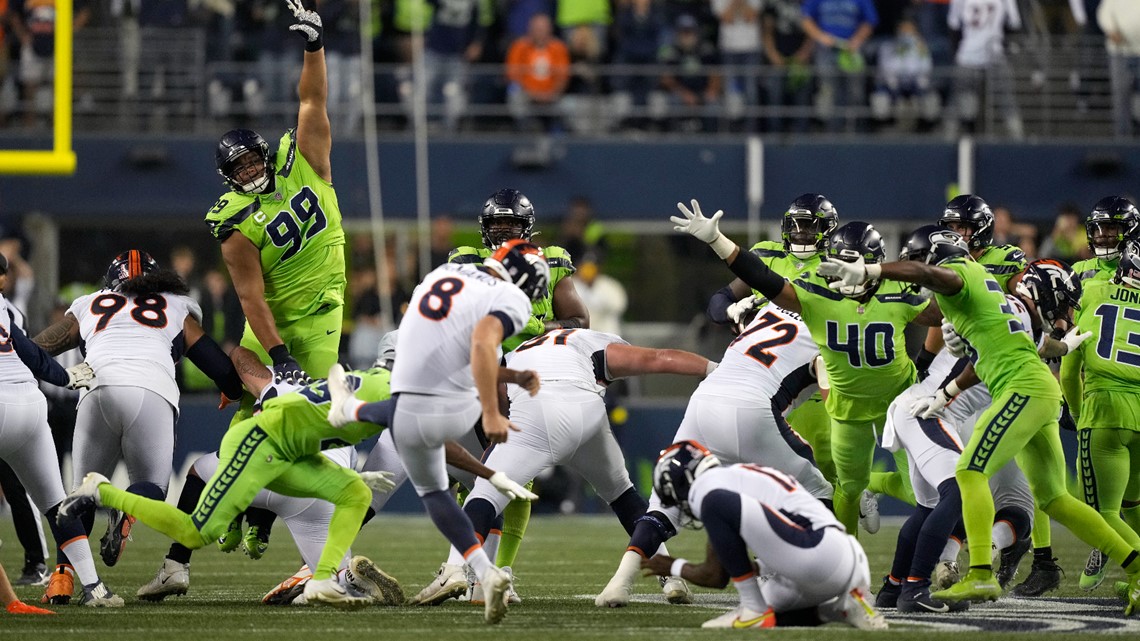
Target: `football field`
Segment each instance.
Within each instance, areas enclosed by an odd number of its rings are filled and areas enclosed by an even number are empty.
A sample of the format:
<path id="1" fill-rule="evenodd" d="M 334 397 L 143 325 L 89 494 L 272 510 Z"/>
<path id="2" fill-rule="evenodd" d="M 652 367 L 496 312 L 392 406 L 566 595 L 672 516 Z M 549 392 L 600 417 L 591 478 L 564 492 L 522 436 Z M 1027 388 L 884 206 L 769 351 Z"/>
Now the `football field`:
<path id="1" fill-rule="evenodd" d="M 888 610 L 892 630 L 882 633 L 860 632 L 834 623 L 823 628 L 738 632 L 700 630 L 700 623 L 735 605 L 735 591 L 699 590 L 695 606 L 670 606 L 663 601 L 653 579 L 642 580 L 632 606 L 613 610 L 595 608 L 592 596 L 605 585 L 628 540 L 614 518 L 601 516 L 534 517 L 515 570 L 523 603 L 512 607 L 505 621 L 496 627 L 482 624 L 482 608 L 454 601 L 435 608 L 388 607 L 345 612 L 322 607 L 271 607 L 259 605 L 260 596 L 301 565 L 285 526 L 278 520 L 268 554 L 255 562 L 236 552 L 225 556 L 212 547 L 198 552 L 191 563 L 191 593 L 156 604 L 135 601 L 134 591 L 154 575 L 170 541 L 140 525 L 118 566 L 104 569 L 95 549 L 96 561 L 108 585 L 127 600 L 125 609 L 96 610 L 72 606 L 59 607 L 57 617 L 0 615 L 0 638 L 27 641 L 46 639 L 137 641 L 239 639 L 243 641 L 321 639 L 406 639 L 418 641 L 500 639 L 644 639 L 653 641 L 774 635 L 786 641 L 866 638 L 874 633 L 904 639 L 963 641 L 1086 638 L 1095 633 L 1111 633 L 1123 638 L 1140 638 L 1140 617 L 1121 619 L 1122 604 L 1111 596 L 1111 582 L 1123 576 L 1117 567 L 1092 598 L 1075 588 L 1088 549 L 1058 525 L 1053 528 L 1054 547 L 1067 574 L 1062 589 L 1039 601 L 1007 599 L 956 615 L 900 619 Z M 444 541 L 425 516 L 381 516 L 362 532 L 353 551 L 368 556 L 400 581 L 409 597 L 427 582 L 446 555 Z M 888 568 L 898 528 L 885 525 L 877 535 L 863 537 L 871 563 L 875 590 Z M 0 521 L 0 556 L 10 574 L 18 573 L 22 554 L 8 518 Z M 705 535 L 687 530 L 669 544 L 674 555 L 703 560 Z M 17 592 L 28 602 L 37 601 L 43 588 L 22 586 Z M 1026 555 L 1018 580 L 1028 572 L 1030 557 Z M 102 535 L 105 520 L 98 519 L 94 537 Z"/>

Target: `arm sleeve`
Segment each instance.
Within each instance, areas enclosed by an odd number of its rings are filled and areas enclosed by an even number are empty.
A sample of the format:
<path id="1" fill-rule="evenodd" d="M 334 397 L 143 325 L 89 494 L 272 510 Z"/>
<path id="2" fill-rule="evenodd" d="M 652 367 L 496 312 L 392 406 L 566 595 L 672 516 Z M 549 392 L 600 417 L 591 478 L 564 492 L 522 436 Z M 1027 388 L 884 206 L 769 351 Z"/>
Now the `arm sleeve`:
<path id="1" fill-rule="evenodd" d="M 239 376 L 230 358 L 225 354 L 217 343 L 209 335 L 202 335 L 186 353 L 186 357 L 215 382 L 221 391 L 230 399 L 239 399 L 242 394 L 242 384 Z"/>
<path id="2" fill-rule="evenodd" d="M 1060 382 L 1063 398 L 1068 404 L 1070 412 L 1074 418 L 1079 418 L 1081 411 L 1082 391 L 1081 368 L 1081 355 L 1080 350 L 1076 353 L 1062 358 L 1060 369 Z"/>
<path id="3" fill-rule="evenodd" d="M 19 358 L 31 371 L 37 378 L 57 386 L 63 387 L 67 385 L 69 377 L 65 369 L 44 350 L 31 340 L 15 323 L 11 313 L 9 311 L 10 327 L 10 339 Z"/>
<path id="4" fill-rule="evenodd" d="M 726 286 L 713 294 L 709 301 L 706 313 L 709 319 L 714 323 L 720 325 L 728 324 L 730 320 L 727 315 L 727 308 L 734 302 L 732 292 L 730 286 Z"/>
<path id="5" fill-rule="evenodd" d="M 774 272 L 755 255 L 751 252 L 738 251 L 736 258 L 730 266 L 731 271 L 746 284 L 758 291 L 768 299 L 773 300 L 780 294 L 786 284 L 786 280 Z"/>

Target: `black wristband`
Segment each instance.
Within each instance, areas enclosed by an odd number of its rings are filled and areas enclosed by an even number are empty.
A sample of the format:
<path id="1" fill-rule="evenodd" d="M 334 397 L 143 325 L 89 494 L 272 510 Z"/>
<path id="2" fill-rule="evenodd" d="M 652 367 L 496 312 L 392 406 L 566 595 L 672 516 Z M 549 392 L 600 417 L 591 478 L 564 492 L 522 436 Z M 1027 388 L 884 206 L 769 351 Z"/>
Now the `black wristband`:
<path id="1" fill-rule="evenodd" d="M 738 251 L 735 259 L 729 266 L 733 273 L 746 284 L 760 292 L 766 298 L 773 301 L 781 292 L 786 284 L 786 280 L 774 272 L 756 256 L 750 252 L 744 251 Z"/>
<path id="2" fill-rule="evenodd" d="M 324 48 L 323 42 L 323 38 L 319 33 L 315 40 L 311 41 L 306 40 L 305 50 L 308 52 L 315 52 L 319 51 Z"/>
<path id="3" fill-rule="evenodd" d="M 283 343 L 268 350 L 268 354 L 275 365 L 287 362 L 295 362 L 288 349 Z"/>
<path id="4" fill-rule="evenodd" d="M 917 355 L 914 362 L 918 370 L 924 371 L 928 370 L 936 355 L 928 350 L 923 346 Z"/>
<path id="5" fill-rule="evenodd" d="M 582 328 L 582 324 L 579 320 L 575 319 L 569 319 L 565 320 L 559 320 L 557 321 L 561 328 L 566 329 L 573 329 Z"/>

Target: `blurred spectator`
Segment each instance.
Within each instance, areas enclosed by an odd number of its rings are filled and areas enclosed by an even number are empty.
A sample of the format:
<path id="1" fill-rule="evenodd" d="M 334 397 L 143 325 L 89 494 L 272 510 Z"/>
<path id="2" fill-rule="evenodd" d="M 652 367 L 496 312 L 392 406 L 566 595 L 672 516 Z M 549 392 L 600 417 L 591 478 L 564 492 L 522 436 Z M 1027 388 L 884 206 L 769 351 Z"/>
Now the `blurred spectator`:
<path id="1" fill-rule="evenodd" d="M 973 131 L 978 129 L 978 120 L 982 110 L 982 95 L 994 96 L 997 111 L 1003 120 L 1007 132 L 1011 137 L 1021 139 L 1024 135 L 1024 129 L 1013 94 L 1013 73 L 1004 53 L 1005 30 L 1021 30 L 1021 20 L 1015 0 L 951 0 L 948 21 L 950 29 L 961 32 L 955 59 L 957 65 L 953 92 L 956 103 L 956 117 L 950 120 L 951 134 L 956 134 L 958 126 L 963 124 Z"/>
<path id="2" fill-rule="evenodd" d="M 1110 62 L 1114 127 L 1114 133 L 1119 136 L 1133 136 L 1140 112 L 1140 101 L 1137 97 L 1137 84 L 1140 79 L 1140 3 L 1135 0 L 1102 0 L 1097 12 L 1097 23 L 1105 33 Z"/>
<path id="3" fill-rule="evenodd" d="M 483 53 L 486 30 L 482 24 L 480 13 L 481 0 L 451 0 L 440 5 L 426 34 L 424 51 L 426 74 L 425 83 L 426 99 L 433 108 L 443 107 L 443 120 L 446 131 L 456 131 L 468 103 L 468 81 L 469 65 L 479 60 Z M 429 112 L 433 121 L 438 118 Z"/>
<path id="4" fill-rule="evenodd" d="M 594 219 L 594 213 L 591 201 L 586 196 L 575 196 L 570 200 L 567 212 L 561 222 L 557 245 L 565 249 L 575 264 L 588 253 L 595 253 L 604 252 L 607 248 L 604 226 Z"/>
<path id="5" fill-rule="evenodd" d="M 509 6 L 506 18 L 506 44 L 508 48 L 518 39 L 524 37 L 528 34 L 532 20 L 535 16 L 540 14 L 548 16 L 555 15 L 555 0 L 505 0 Z"/>
<path id="6" fill-rule="evenodd" d="M 880 20 L 872 0 L 805 0 L 803 7 L 803 29 L 817 44 L 814 56 L 819 85 L 817 103 L 830 131 L 842 129 L 844 116 L 835 113 L 836 108 L 846 107 L 858 110 L 866 105 L 865 62 L 862 51 L 863 46 Z M 859 128 L 859 120 L 849 112 L 846 118 L 849 128 Z"/>
<path id="7" fill-rule="evenodd" d="M 611 12 L 611 0 L 562 0 L 557 3 L 555 19 L 559 32 L 566 41 L 571 41 L 571 33 L 581 27 L 587 28 L 593 32 L 594 41 L 598 43 L 600 57 L 606 53 L 606 43 L 607 31 L 613 20 Z"/>
<path id="8" fill-rule="evenodd" d="M 258 100 L 265 104 L 267 113 L 282 115 L 285 110 L 277 109 L 281 102 L 292 101 L 300 76 L 302 58 L 298 57 L 294 48 L 285 46 L 286 38 L 292 39 L 297 37 L 288 29 L 292 25 L 293 17 L 285 4 L 279 0 L 247 0 L 252 3 L 251 14 L 252 25 L 256 26 L 256 32 L 250 35 L 258 42 L 255 48 L 258 68 L 259 94 Z M 296 126 L 294 122 L 285 126 Z M 270 126 L 265 122 L 264 127 Z"/>
<path id="9" fill-rule="evenodd" d="M 196 263 L 196 257 L 192 249 L 184 245 L 179 245 L 172 248 L 170 255 L 170 267 L 186 284 L 190 291 L 188 295 L 200 303 L 203 296 L 201 284 L 195 271 Z"/>
<path id="10" fill-rule="evenodd" d="M 1037 246 L 1036 240 L 1038 233 L 1036 225 L 1028 223 L 1017 222 L 1009 208 L 1002 205 L 993 206 L 993 213 L 995 218 L 993 244 L 1011 244 L 1021 247 L 1029 256 L 1036 256 Z M 1080 216 L 1080 210 L 1074 205 L 1070 205 L 1075 212 Z M 1026 247 L 1032 246 L 1033 254 Z"/>
<path id="11" fill-rule="evenodd" d="M 430 242 L 431 261 L 432 269 L 447 262 L 449 252 L 457 246 L 454 240 L 454 225 L 450 215 L 434 216 L 431 221 Z"/>
<path id="12" fill-rule="evenodd" d="M 9 9 L 9 0 L 0 0 L 0 127 L 5 124 L 9 115 L 15 110 L 17 99 L 13 80 L 9 77 L 10 65 L 10 55 L 11 33 L 9 25 L 10 18 Z"/>
<path id="13" fill-rule="evenodd" d="M 735 118 L 741 107 L 754 108 L 759 102 L 758 77 L 755 72 L 760 67 L 762 47 L 760 21 L 762 0 L 712 0 L 711 7 L 719 22 L 719 51 L 722 64 L 730 67 L 725 82 L 725 100 L 726 110 L 730 118 Z M 748 122 L 753 124 L 754 120 L 750 115 Z"/>
<path id="14" fill-rule="evenodd" d="M 601 272 L 599 255 L 593 251 L 576 260 L 577 270 L 573 276 L 575 288 L 590 313 L 590 328 L 597 331 L 621 335 L 621 319 L 628 306 L 628 297 L 624 286 L 616 279 Z"/>
<path id="15" fill-rule="evenodd" d="M 805 34 L 802 24 L 801 0 L 765 0 L 762 21 L 762 34 L 765 56 L 770 68 L 765 80 L 767 99 L 772 115 L 767 118 L 767 130 L 775 133 L 784 129 L 783 123 L 791 123 L 791 130 L 800 133 L 807 132 L 809 120 L 805 115 L 797 115 L 790 118 L 782 116 L 778 109 L 789 106 L 805 108 L 811 103 L 811 71 L 810 64 L 815 46 L 814 41 Z"/>
<path id="16" fill-rule="evenodd" d="M 37 125 L 41 118 L 49 119 L 52 108 L 53 94 L 51 90 L 54 74 L 55 0 L 10 0 L 9 11 L 9 24 L 21 44 L 21 48 L 18 74 L 23 93 L 23 112 L 26 126 L 32 127 Z M 73 0 L 73 32 L 77 32 L 87 25 L 93 15 L 90 0 Z M 48 88 L 43 93 L 40 88 Z"/>
<path id="17" fill-rule="evenodd" d="M 600 67 L 602 60 L 603 46 L 592 26 L 584 24 L 571 28 L 567 37 L 567 46 L 570 59 L 570 77 L 562 104 L 567 122 L 572 131 L 579 133 L 601 133 L 609 128 L 612 114 L 605 90 L 605 84 Z"/>
<path id="18" fill-rule="evenodd" d="M 359 27 L 359 0 L 317 0 L 315 8 L 321 16 L 323 24 L 328 85 L 328 110 L 333 131 L 340 135 L 352 135 L 358 133 L 361 126 L 362 108 L 361 57 Z"/>
<path id="19" fill-rule="evenodd" d="M 872 115 L 879 121 L 894 120 L 899 123 L 910 123 L 916 118 L 931 124 L 940 116 L 941 100 L 937 92 L 932 90 L 931 76 L 933 69 L 932 58 L 914 23 L 908 20 L 898 22 L 897 33 L 893 39 L 881 44 L 878 55 L 876 89 L 871 98 Z M 902 128 L 913 130 L 913 125 Z"/>
<path id="20" fill-rule="evenodd" d="M 118 20 L 120 55 L 120 97 L 124 102 L 124 118 L 134 119 L 141 88 L 146 90 L 146 98 L 152 103 L 145 113 L 151 117 L 154 129 L 165 129 L 163 119 L 171 105 L 160 104 L 168 100 L 182 102 L 191 96 L 170 97 L 166 91 L 172 84 L 167 76 L 171 68 L 179 65 L 178 52 L 162 46 L 164 39 L 161 30 L 186 28 L 190 21 L 188 0 L 174 0 L 163 2 L 145 2 L 141 0 L 111 0 L 111 15 Z M 214 0 L 204 4 L 211 15 L 220 18 L 207 32 L 206 52 L 224 50 L 228 59 L 233 25 L 234 4 L 227 0 Z"/>
<path id="21" fill-rule="evenodd" d="M 664 14 L 654 0 L 628 0 L 620 10 L 617 16 L 615 34 L 616 43 L 613 61 L 614 65 L 651 65 L 657 62 L 659 48 L 665 25 Z M 656 84 L 656 79 L 647 74 L 629 74 L 621 72 L 612 79 L 614 92 L 613 103 L 616 118 L 625 119 L 627 124 L 641 124 L 642 118 L 629 119 L 631 107 L 646 108 L 650 91 Z M 799 0 L 787 0 L 794 3 Z"/>
<path id="22" fill-rule="evenodd" d="M 915 15 L 918 28 L 929 48 L 936 66 L 946 65 L 952 61 L 950 35 L 948 19 L 950 0 L 915 0 L 916 4 Z"/>
<path id="23" fill-rule="evenodd" d="M 1049 235 L 1042 244 L 1039 253 L 1041 258 L 1060 259 L 1070 264 L 1074 262 L 1088 257 L 1087 239 L 1080 209 L 1076 203 L 1065 203 L 1060 207 L 1053 227 Z"/>
<path id="24" fill-rule="evenodd" d="M 697 20 L 691 15 L 683 14 L 675 21 L 675 32 L 672 44 L 663 48 L 659 58 L 660 63 L 670 68 L 661 76 L 660 85 L 664 92 L 651 95 L 651 113 L 658 118 L 672 117 L 668 124 L 669 128 L 692 131 L 711 131 L 715 129 L 714 120 L 719 115 L 723 81 L 718 69 L 720 59 L 714 46 L 702 39 Z"/>
<path id="25" fill-rule="evenodd" d="M 531 19 L 527 36 L 515 40 L 509 49 L 506 65 L 507 77 L 511 83 L 508 89 L 508 104 L 512 116 L 521 130 L 534 130 L 535 107 L 542 109 L 543 118 L 550 128 L 569 81 L 570 61 L 568 51 L 564 43 L 553 35 L 551 19 L 547 14 L 535 14 Z"/>

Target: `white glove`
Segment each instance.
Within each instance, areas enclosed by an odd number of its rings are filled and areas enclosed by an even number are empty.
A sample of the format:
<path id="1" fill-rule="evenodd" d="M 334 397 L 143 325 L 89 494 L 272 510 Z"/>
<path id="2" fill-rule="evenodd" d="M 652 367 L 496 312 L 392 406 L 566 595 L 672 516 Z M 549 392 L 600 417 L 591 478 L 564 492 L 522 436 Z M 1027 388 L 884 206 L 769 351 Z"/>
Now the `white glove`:
<path id="1" fill-rule="evenodd" d="M 694 199 L 691 201 L 692 211 L 682 203 L 676 203 L 684 217 L 673 216 L 669 218 L 674 224 L 675 231 L 687 233 L 698 239 L 710 245 L 720 258 L 727 259 L 736 248 L 736 245 L 719 231 L 718 222 L 723 215 L 723 211 L 719 210 L 710 218 L 706 218 L 702 213 L 698 201 Z"/>
<path id="2" fill-rule="evenodd" d="M 759 298 L 754 294 L 751 294 L 729 305 L 726 310 L 727 317 L 734 323 L 739 324 L 744 315 L 756 307 Z"/>
<path id="3" fill-rule="evenodd" d="M 943 410 L 953 399 L 955 395 L 950 394 L 945 388 L 940 388 L 933 396 L 923 397 L 913 402 L 910 408 L 911 415 L 923 419 L 929 419 Z"/>
<path id="4" fill-rule="evenodd" d="M 359 473 L 360 477 L 369 488 L 376 492 L 384 493 L 392 491 L 397 486 L 393 480 L 393 473 L 385 471 L 368 471 Z"/>
<path id="5" fill-rule="evenodd" d="M 319 50 L 322 46 L 323 25 L 319 15 L 316 11 L 306 10 L 300 0 L 286 0 L 289 8 L 293 15 L 297 20 L 297 24 L 291 25 L 288 30 L 296 31 L 307 38 L 306 50 L 311 51 Z"/>
<path id="6" fill-rule="evenodd" d="M 498 471 L 493 474 L 488 480 L 498 491 L 513 500 L 521 499 L 529 501 L 537 500 L 538 496 L 512 480 L 502 472 Z"/>
<path id="7" fill-rule="evenodd" d="M 68 380 L 66 388 L 72 390 L 83 388 L 90 388 L 96 379 L 95 372 L 87 362 L 80 362 L 80 363 L 66 369 Z"/>
<path id="8" fill-rule="evenodd" d="M 860 285 L 869 280 L 868 268 L 861 256 L 854 263 L 838 260 L 827 257 L 822 260 L 816 271 L 817 275 L 824 277 L 832 277 L 836 280 L 828 284 L 829 288 L 836 290 L 845 287 L 854 287 Z"/>
<path id="9" fill-rule="evenodd" d="M 1066 354 L 1072 353 L 1075 350 L 1085 341 L 1092 336 L 1092 332 L 1079 333 L 1079 327 L 1074 327 L 1060 340 L 1067 348 Z"/>
<path id="10" fill-rule="evenodd" d="M 943 317 L 942 321 L 941 330 L 945 346 L 952 356 L 957 358 L 961 358 L 965 356 L 968 350 L 968 344 L 957 332 L 953 324 Z"/>

